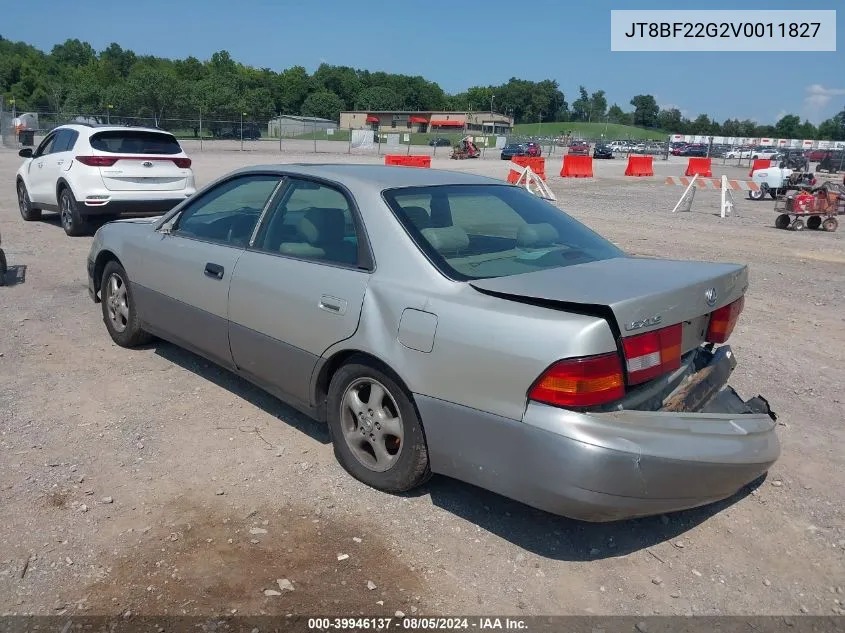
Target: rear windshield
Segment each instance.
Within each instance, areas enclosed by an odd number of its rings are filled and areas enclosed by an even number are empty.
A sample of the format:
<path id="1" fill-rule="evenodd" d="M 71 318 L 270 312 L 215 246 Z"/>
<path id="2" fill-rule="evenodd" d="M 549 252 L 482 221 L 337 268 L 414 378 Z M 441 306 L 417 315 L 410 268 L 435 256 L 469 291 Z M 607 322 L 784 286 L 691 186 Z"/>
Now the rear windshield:
<path id="1" fill-rule="evenodd" d="M 385 191 L 384 196 L 392 210 L 421 249 L 444 275 L 453 279 L 466 280 L 514 275 L 549 268 L 561 267 L 624 256 L 624 252 L 555 206 L 522 188 L 504 185 L 445 185 L 440 186 L 405 188 Z"/>
<path id="2" fill-rule="evenodd" d="M 175 137 L 170 134 L 146 131 L 128 130 L 113 130 L 95 133 L 91 138 L 90 142 L 93 149 L 104 152 L 130 154 L 160 154 L 169 155 L 181 153 L 182 149 Z"/>

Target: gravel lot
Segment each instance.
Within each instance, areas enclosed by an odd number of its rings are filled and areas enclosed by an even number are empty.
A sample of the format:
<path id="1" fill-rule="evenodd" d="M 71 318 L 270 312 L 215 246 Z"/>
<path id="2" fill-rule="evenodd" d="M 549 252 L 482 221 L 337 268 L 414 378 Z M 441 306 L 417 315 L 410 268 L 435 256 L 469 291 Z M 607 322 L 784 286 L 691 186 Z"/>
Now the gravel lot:
<path id="1" fill-rule="evenodd" d="M 666 175 L 682 175 L 685 161 L 656 162 L 657 178 L 624 179 L 624 160 L 596 162 L 594 179 L 560 179 L 558 156 L 546 167 L 560 206 L 633 254 L 749 263 L 752 277 L 745 311 L 731 340 L 740 362 L 731 383 L 746 397 L 764 394 L 779 414 L 783 453 L 767 480 L 716 506 L 673 515 L 605 525 L 584 524 L 549 515 L 440 476 L 412 495 L 391 497 L 359 485 L 335 463 L 326 431 L 240 379 L 164 342 L 132 352 L 111 344 L 98 307 L 87 297 L 85 261 L 91 238 L 67 238 L 51 214 L 38 224 L 21 221 L 12 185 L 19 158 L 11 150 L 0 150 L 0 228 L 14 283 L 0 293 L 0 614 L 207 614 L 236 610 L 241 614 L 581 614 L 845 614 L 845 428 L 845 226 L 835 233 L 776 231 L 771 201 L 751 202 L 738 196 L 735 217 L 718 218 L 718 191 L 698 191 L 692 213 L 670 213 L 682 189 L 662 184 Z M 276 162 L 377 162 L 377 156 L 346 154 L 346 144 L 321 143 L 319 155 L 289 142 L 282 154 L 271 144 L 200 146 L 187 142 L 199 185 L 242 165 Z M 450 161 L 441 147 L 432 166 L 505 177 L 508 168 L 491 153 L 484 160 Z M 713 174 L 743 177 L 748 170 L 717 166 Z"/>

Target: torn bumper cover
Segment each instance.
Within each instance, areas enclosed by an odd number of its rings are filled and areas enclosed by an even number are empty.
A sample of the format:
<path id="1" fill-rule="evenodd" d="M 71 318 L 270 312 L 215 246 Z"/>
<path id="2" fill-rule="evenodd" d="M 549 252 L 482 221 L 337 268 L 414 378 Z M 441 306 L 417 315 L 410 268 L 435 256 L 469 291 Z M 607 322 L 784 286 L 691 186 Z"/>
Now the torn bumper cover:
<path id="1" fill-rule="evenodd" d="M 669 395 L 658 399 L 656 410 L 619 410 L 596 413 L 583 413 L 530 402 L 520 423 L 419 396 L 418 403 L 424 420 L 448 420 L 449 438 L 471 436 L 471 441 L 461 443 L 460 455 L 437 448 L 449 443 L 437 441 L 439 425 L 432 423 L 429 439 L 433 471 L 452 476 L 552 513 L 587 521 L 602 522 L 688 509 L 725 499 L 764 474 L 780 455 L 774 414 L 760 395 L 744 402 L 726 382 L 736 363 L 728 345 L 711 352 L 705 348 Z"/>

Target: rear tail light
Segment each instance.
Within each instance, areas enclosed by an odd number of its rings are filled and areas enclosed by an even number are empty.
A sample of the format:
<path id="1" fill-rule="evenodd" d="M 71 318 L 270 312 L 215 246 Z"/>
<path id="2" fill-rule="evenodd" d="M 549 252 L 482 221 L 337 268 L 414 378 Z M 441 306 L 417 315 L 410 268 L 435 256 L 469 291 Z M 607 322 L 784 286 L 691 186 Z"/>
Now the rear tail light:
<path id="1" fill-rule="evenodd" d="M 569 407 L 585 407 L 598 405 L 616 400 L 624 396 L 624 379 L 620 359 L 616 353 L 566 360 L 555 363 L 537 380 L 528 393 L 529 399 L 551 405 Z"/>
<path id="2" fill-rule="evenodd" d="M 711 315 L 706 340 L 713 343 L 725 343 L 728 339 L 732 332 L 744 307 L 744 296 L 732 303 L 715 310 Z"/>
<path id="3" fill-rule="evenodd" d="M 76 156 L 76 160 L 85 165 L 95 167 L 112 167 L 117 161 L 119 157 L 103 156 Z"/>
<path id="4" fill-rule="evenodd" d="M 626 360 L 629 384 L 638 384 L 674 370 L 680 368 L 682 335 L 682 324 L 677 324 L 662 329 L 623 339 L 623 348 Z"/>
<path id="5" fill-rule="evenodd" d="M 192 163 L 191 159 L 186 157 L 161 157 L 139 156 L 77 156 L 76 160 L 88 166 L 101 167 L 111 167 L 119 160 L 128 161 L 126 160 L 137 161 L 173 161 L 176 166 L 180 168 L 189 168 Z"/>

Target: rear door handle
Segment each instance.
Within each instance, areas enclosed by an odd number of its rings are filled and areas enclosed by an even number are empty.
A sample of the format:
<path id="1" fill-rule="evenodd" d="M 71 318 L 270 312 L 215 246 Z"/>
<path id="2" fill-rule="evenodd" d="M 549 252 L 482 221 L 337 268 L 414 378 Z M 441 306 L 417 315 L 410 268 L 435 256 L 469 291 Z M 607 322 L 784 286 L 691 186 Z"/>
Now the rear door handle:
<path id="1" fill-rule="evenodd" d="M 326 295 L 322 295 L 319 304 L 320 309 L 322 309 L 332 313 L 341 315 L 345 314 L 347 307 L 347 302 L 346 300 Z"/>
<path id="2" fill-rule="evenodd" d="M 224 275 L 224 267 L 214 263 L 209 262 L 205 264 L 204 274 L 207 276 L 218 279 L 222 279 Z"/>

